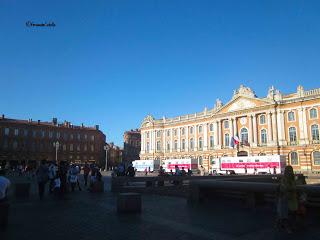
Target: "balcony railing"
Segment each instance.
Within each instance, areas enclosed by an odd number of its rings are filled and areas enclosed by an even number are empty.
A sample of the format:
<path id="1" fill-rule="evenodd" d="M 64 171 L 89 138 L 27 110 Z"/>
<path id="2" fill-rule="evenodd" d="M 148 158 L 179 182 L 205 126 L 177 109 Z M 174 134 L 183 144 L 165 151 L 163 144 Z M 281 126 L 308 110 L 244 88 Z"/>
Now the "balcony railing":
<path id="1" fill-rule="evenodd" d="M 290 146 L 294 146 L 298 145 L 298 141 L 288 141 L 288 145 Z"/>
<path id="2" fill-rule="evenodd" d="M 320 140 L 312 140 L 312 144 L 320 144 Z"/>

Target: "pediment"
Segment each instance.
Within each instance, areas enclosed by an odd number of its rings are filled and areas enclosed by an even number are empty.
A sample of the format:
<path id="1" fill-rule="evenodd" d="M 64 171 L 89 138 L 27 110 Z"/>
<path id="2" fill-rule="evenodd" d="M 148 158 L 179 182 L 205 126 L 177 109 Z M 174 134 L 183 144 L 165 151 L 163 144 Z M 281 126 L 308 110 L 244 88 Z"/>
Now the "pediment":
<path id="1" fill-rule="evenodd" d="M 265 105 L 270 104 L 270 103 L 265 101 L 258 98 L 251 98 L 240 96 L 232 100 L 224 106 L 217 112 L 221 113 L 225 113 L 238 111 L 247 109 L 259 107 Z"/>

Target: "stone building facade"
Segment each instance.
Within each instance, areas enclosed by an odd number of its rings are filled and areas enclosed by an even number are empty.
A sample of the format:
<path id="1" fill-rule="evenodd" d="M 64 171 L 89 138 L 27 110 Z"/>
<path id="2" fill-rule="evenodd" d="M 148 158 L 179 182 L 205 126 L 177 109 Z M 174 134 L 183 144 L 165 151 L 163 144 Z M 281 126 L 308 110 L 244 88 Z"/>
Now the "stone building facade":
<path id="1" fill-rule="evenodd" d="M 298 86 L 297 91 L 291 94 L 283 94 L 272 86 L 269 90 L 266 97 L 258 98 L 250 88 L 241 85 L 239 89 L 234 91 L 232 99 L 224 105 L 220 100 L 216 100 L 215 106 L 211 109 L 206 108 L 201 112 L 170 118 L 155 119 L 149 115 L 143 121 L 141 127 L 141 148 L 140 159 L 149 159 L 196 158 L 205 168 L 209 169 L 211 159 L 223 156 L 248 156 L 280 154 L 287 156 L 287 163 L 293 166 L 296 171 L 311 171 L 315 172 L 320 171 L 320 143 L 319 134 L 320 88 L 306 91 L 302 86 Z M 230 143 L 236 135 L 240 140 L 240 144 L 236 147 L 230 147 Z"/>
<path id="2" fill-rule="evenodd" d="M 123 161 L 127 163 L 134 161 L 139 159 L 139 157 L 141 146 L 141 136 L 139 128 L 134 130 L 126 131 L 124 134 L 124 140 L 123 157 Z"/>
<path id="3" fill-rule="evenodd" d="M 104 160 L 105 154 L 103 147 L 104 147 L 106 137 L 99 129 L 98 125 L 93 127 L 77 126 L 73 125 L 69 122 L 58 123 L 55 117 L 51 122 L 33 121 L 32 119 L 26 120 L 10 119 L 3 115 L 0 118 L 0 162 L 9 162 L 13 165 L 20 163 L 24 164 L 29 163 L 37 164 L 40 160 L 45 159 L 49 161 L 55 161 L 57 156 L 59 161 L 67 161 L 73 163 L 82 163 L 87 162 L 98 163 Z"/>

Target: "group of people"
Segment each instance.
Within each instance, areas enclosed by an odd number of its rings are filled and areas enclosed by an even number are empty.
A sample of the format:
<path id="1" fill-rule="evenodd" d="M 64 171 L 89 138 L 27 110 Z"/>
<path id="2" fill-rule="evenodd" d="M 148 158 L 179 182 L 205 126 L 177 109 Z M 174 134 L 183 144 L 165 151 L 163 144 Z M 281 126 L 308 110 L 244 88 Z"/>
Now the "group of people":
<path id="1" fill-rule="evenodd" d="M 88 182 L 89 172 L 90 174 L 90 185 L 88 190 L 95 191 L 96 189 L 96 185 L 102 182 L 102 176 L 99 169 L 95 165 L 90 166 L 86 163 L 82 169 L 81 168 L 80 166 L 74 164 L 70 165 L 65 162 L 61 162 L 59 166 L 53 162 L 47 163 L 44 159 L 40 165 L 37 169 L 35 174 L 38 184 L 38 190 L 40 199 L 43 198 L 47 182 L 49 182 L 49 193 L 52 193 L 56 196 L 61 196 L 68 191 L 70 186 L 72 192 L 74 192 L 77 186 L 80 192 L 82 190 L 79 179 L 80 173 L 83 169 L 84 175 L 84 185 L 87 186 Z"/>
<path id="2" fill-rule="evenodd" d="M 193 174 L 191 170 L 192 169 L 187 169 L 187 172 L 183 166 L 180 171 L 180 169 L 179 169 L 178 165 L 175 165 L 175 171 L 174 173 L 172 169 L 171 168 L 170 173 L 166 173 L 163 167 L 161 166 L 160 165 L 159 174 L 157 175 L 162 176 L 188 176 L 186 175 L 191 176 Z"/>
<path id="3" fill-rule="evenodd" d="M 134 177 L 136 173 L 136 171 L 132 164 L 129 164 L 127 168 L 126 167 L 125 165 L 121 163 L 122 164 L 120 164 L 116 167 L 113 169 L 112 175 L 113 177 L 118 176 L 118 177 L 121 176 L 125 176 Z"/>

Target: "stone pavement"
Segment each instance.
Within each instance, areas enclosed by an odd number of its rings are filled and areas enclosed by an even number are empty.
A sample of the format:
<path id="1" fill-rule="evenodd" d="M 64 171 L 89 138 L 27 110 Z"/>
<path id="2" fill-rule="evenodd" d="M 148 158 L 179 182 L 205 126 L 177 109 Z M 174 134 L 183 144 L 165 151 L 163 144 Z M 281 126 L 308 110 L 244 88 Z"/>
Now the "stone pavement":
<path id="1" fill-rule="evenodd" d="M 76 192 L 68 194 L 65 200 L 55 200 L 48 196 L 42 201 L 38 200 L 37 196 L 32 196 L 31 200 L 12 200 L 10 212 L 9 227 L 5 233 L 0 233 L 0 240 L 25 240 L 90 239 L 139 239 L 143 240 L 164 239 L 186 240 L 191 239 L 203 240 L 207 239 L 226 240 L 232 240 L 257 239 L 261 240 L 282 239 L 320 239 L 317 214 L 312 212 L 307 224 L 307 230 L 291 236 L 274 230 L 274 211 L 269 205 L 255 210 L 245 209 L 239 202 L 228 200 L 218 200 L 200 206 L 192 207 L 186 204 L 186 199 L 151 195 L 143 195 L 142 200 L 142 214 L 132 215 L 116 214 L 116 195 L 109 192 L 98 194 L 93 194 L 86 191 Z M 110 182 L 110 177 L 104 177 L 106 185 Z"/>

